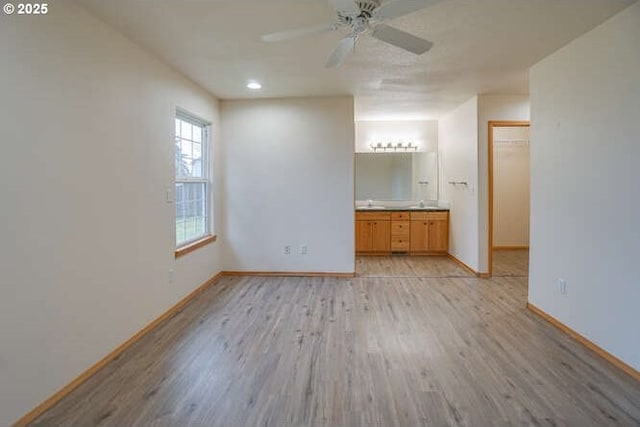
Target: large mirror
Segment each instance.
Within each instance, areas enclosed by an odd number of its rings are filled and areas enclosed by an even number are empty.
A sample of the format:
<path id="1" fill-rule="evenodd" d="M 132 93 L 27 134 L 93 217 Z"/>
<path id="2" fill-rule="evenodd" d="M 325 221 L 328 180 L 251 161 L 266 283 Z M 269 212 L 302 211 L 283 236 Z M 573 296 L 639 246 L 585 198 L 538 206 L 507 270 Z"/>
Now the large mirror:
<path id="1" fill-rule="evenodd" d="M 356 153 L 356 200 L 416 201 L 438 200 L 438 184 L 437 179 L 438 175 L 437 152 L 398 153 Z"/>

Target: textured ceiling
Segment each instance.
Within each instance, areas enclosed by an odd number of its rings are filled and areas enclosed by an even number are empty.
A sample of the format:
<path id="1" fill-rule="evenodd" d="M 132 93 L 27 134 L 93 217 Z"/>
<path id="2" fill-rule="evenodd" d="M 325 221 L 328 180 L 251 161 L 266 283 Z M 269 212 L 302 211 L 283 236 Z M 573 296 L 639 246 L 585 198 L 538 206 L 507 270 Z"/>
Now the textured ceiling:
<path id="1" fill-rule="evenodd" d="M 280 43 L 265 43 L 260 40 L 262 34 L 332 22 L 333 10 L 327 0 L 75 0 L 90 11 L 191 78 L 221 99 L 353 94 L 356 100 L 356 117 L 360 120 L 389 119 L 435 119 L 476 94 L 520 94 L 528 92 L 528 68 L 543 58 L 635 1 L 629 0 L 445 0 L 428 8 L 385 23 L 435 42 L 434 47 L 422 56 L 416 56 L 365 35 L 360 38 L 352 54 L 339 69 L 324 69 L 327 57 L 344 34 L 338 31 Z M 259 80 L 265 86 L 258 94 L 244 87 L 249 79 Z"/>

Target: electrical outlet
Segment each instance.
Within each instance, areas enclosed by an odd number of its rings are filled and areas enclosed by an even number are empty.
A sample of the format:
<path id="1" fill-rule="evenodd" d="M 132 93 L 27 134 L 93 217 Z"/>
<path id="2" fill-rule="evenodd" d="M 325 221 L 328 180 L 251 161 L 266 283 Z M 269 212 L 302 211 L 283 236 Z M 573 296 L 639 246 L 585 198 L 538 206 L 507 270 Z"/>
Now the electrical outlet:
<path id="1" fill-rule="evenodd" d="M 307 245 L 303 244 L 304 245 L 300 245 L 300 254 L 305 255 L 306 255 L 308 250 Z"/>
<path id="2" fill-rule="evenodd" d="M 565 279 L 558 279 L 557 285 L 558 287 L 558 292 L 562 295 L 566 295 L 567 293 L 567 284 Z"/>
<path id="3" fill-rule="evenodd" d="M 287 245 L 284 248 L 284 253 L 285 255 L 289 255 L 291 252 L 291 246 Z"/>

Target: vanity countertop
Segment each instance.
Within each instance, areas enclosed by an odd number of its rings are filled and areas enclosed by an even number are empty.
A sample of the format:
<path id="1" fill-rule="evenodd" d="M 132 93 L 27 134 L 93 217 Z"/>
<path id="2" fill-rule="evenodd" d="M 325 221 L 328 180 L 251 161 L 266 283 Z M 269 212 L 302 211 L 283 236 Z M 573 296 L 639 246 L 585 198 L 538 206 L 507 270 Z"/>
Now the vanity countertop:
<path id="1" fill-rule="evenodd" d="M 375 206 L 371 207 L 363 206 L 359 206 L 354 209 L 359 212 L 423 212 L 446 212 L 450 210 L 448 208 L 436 207 L 432 206 L 418 207 L 387 207 Z"/>

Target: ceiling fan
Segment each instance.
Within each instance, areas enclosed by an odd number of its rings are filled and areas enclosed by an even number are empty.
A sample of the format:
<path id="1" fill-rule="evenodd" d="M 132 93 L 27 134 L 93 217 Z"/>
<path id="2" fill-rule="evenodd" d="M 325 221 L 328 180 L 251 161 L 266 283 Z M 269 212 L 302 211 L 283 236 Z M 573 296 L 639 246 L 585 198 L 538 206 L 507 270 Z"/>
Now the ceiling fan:
<path id="1" fill-rule="evenodd" d="M 266 42 L 277 42 L 346 28 L 350 33 L 340 41 L 327 60 L 326 67 L 331 68 L 340 66 L 354 46 L 360 35 L 370 33 L 372 37 L 420 56 L 431 48 L 434 44 L 429 41 L 382 23 L 384 21 L 392 19 L 414 12 L 432 5 L 443 0 L 395 0 L 382 4 L 382 0 L 330 0 L 337 16 L 332 23 L 263 35 L 262 40 Z"/>

